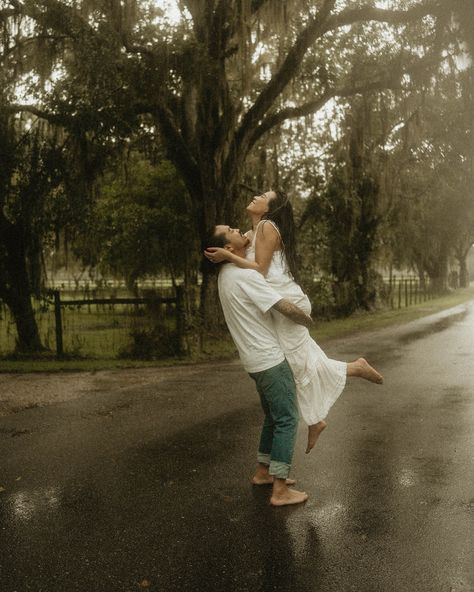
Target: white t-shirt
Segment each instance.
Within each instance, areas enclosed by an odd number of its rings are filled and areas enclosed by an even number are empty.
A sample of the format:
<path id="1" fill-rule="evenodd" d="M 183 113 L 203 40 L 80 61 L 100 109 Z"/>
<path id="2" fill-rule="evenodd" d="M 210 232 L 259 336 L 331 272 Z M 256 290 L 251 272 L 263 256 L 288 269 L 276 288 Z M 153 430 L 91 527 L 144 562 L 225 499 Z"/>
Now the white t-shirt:
<path id="1" fill-rule="evenodd" d="M 238 350 L 242 364 L 247 372 L 252 373 L 263 371 L 275 366 L 284 360 L 284 355 L 280 347 L 273 325 L 269 310 L 277 302 L 282 299 L 281 295 L 271 288 L 260 273 L 255 270 L 240 268 L 231 263 L 224 263 L 219 272 L 218 282 L 219 296 L 227 325 Z"/>

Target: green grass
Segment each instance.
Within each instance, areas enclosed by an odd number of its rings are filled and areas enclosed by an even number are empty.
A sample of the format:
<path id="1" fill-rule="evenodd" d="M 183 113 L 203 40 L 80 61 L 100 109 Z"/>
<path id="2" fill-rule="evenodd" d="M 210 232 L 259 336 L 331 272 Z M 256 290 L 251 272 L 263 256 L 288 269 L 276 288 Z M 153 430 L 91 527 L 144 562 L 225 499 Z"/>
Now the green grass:
<path id="1" fill-rule="evenodd" d="M 85 355 L 85 340 L 88 338 L 87 355 L 91 355 L 88 351 L 96 352 L 96 358 L 56 360 L 51 354 L 37 359 L 0 359 L 0 373 L 11 372 L 19 373 L 30 372 L 90 371 L 109 369 L 163 367 L 209 361 L 236 359 L 236 349 L 227 333 L 213 337 L 207 337 L 203 344 L 203 351 L 193 361 L 177 357 L 173 357 L 149 361 L 125 359 L 117 359 L 110 351 L 110 343 L 123 344 L 128 338 L 129 322 L 123 326 L 114 319 L 127 316 L 124 311 L 110 315 L 99 312 L 80 315 L 73 327 L 69 327 L 69 334 L 82 336 L 75 338 L 79 355 Z M 399 325 L 455 306 L 474 299 L 474 287 L 460 289 L 450 294 L 404 308 L 392 310 L 381 310 L 369 313 L 358 313 L 348 318 L 317 322 L 311 332 L 314 338 L 321 342 L 366 331 L 371 331 L 386 327 Z"/>
<path id="2" fill-rule="evenodd" d="M 177 365 L 185 365 L 193 363 L 189 360 L 175 357 L 167 359 L 150 361 L 110 359 L 105 358 L 101 359 L 66 359 L 62 360 L 48 359 L 0 360 L 0 373 L 52 372 L 67 372 L 84 371 L 93 372 L 101 370 L 107 370 L 133 368 L 166 367 Z"/>

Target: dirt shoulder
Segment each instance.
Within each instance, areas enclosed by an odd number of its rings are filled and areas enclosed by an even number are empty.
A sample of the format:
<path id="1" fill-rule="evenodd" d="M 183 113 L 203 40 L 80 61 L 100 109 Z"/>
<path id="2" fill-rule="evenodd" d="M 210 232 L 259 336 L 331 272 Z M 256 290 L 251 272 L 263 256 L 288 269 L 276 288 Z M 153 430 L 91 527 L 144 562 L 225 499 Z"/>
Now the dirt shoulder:
<path id="1" fill-rule="evenodd" d="M 69 401 L 94 392 L 114 391 L 118 392 L 125 389 L 159 383 L 164 380 L 184 373 L 193 374 L 207 365 L 203 364 L 198 367 L 189 365 L 184 367 L 145 368 L 109 370 L 90 372 L 0 374 L 0 417 L 15 413 L 25 409 Z"/>

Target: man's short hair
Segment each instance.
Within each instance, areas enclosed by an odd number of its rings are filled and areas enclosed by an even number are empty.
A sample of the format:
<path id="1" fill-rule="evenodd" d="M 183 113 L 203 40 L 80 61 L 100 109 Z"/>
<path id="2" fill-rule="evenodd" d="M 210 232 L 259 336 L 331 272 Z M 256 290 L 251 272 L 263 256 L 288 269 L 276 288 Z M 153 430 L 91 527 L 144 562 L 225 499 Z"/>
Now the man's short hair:
<path id="1" fill-rule="evenodd" d="M 228 242 L 225 235 L 225 232 L 216 233 L 216 226 L 213 231 L 208 237 L 206 241 L 206 248 L 213 247 L 217 247 L 224 248 Z"/>
<path id="2" fill-rule="evenodd" d="M 228 242 L 226 239 L 225 232 L 216 233 L 216 227 L 214 227 L 213 231 L 209 234 L 205 242 L 205 249 L 212 247 L 217 247 L 224 248 Z M 209 273 L 217 273 L 224 262 L 214 263 L 203 256 L 201 266 L 201 270 L 207 269 Z"/>

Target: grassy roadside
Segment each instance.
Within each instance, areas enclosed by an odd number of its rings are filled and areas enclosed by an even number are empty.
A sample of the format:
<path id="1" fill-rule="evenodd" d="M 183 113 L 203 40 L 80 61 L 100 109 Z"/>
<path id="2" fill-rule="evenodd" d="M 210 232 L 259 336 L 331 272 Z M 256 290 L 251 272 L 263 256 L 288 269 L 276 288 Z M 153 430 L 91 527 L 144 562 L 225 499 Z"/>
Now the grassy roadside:
<path id="1" fill-rule="evenodd" d="M 389 310 L 384 310 L 368 313 L 358 313 L 348 318 L 316 323 L 315 328 L 311 330 L 311 334 L 319 340 L 324 340 L 346 336 L 365 331 L 372 331 L 386 327 L 400 325 L 456 306 L 474 299 L 474 283 L 469 288 L 459 289 L 452 293 L 404 308 Z"/>
<path id="2" fill-rule="evenodd" d="M 227 334 L 218 339 L 206 342 L 203 354 L 194 362 L 181 358 L 172 358 L 154 361 L 149 361 L 113 359 L 82 359 L 62 360 L 50 359 L 0 360 L 0 373 L 53 372 L 76 371 L 91 371 L 136 368 L 165 367 L 203 362 L 217 359 L 226 360 L 235 358 L 235 347 Z M 356 314 L 348 318 L 314 323 L 315 327 L 311 331 L 312 335 L 320 342 L 366 331 L 371 331 L 386 327 L 400 325 L 422 317 L 430 315 L 474 299 L 474 285 L 468 288 L 458 290 L 450 294 L 405 308 Z"/>

